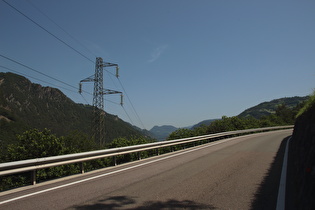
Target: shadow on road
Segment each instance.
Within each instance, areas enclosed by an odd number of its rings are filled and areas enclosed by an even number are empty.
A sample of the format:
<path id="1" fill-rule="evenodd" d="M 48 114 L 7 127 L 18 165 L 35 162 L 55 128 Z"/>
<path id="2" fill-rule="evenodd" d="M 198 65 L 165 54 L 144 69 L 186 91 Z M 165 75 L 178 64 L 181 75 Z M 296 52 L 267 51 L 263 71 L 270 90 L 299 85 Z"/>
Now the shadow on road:
<path id="1" fill-rule="evenodd" d="M 105 209 L 109 210 L 120 209 L 146 210 L 150 209 L 173 209 L 171 210 L 180 209 L 188 209 L 192 210 L 203 209 L 215 209 L 215 207 L 194 202 L 195 201 L 186 200 L 180 201 L 171 199 L 166 201 L 148 201 L 141 204 L 137 204 L 136 199 L 132 197 L 124 196 L 112 196 L 114 197 L 109 197 L 100 200 L 95 203 L 91 204 L 87 204 L 79 206 L 74 206 L 73 209 L 81 210 L 98 209 Z"/>
<path id="2" fill-rule="evenodd" d="M 281 143 L 278 151 L 271 166 L 268 171 L 263 181 L 260 185 L 256 193 L 251 205 L 251 209 L 254 210 L 265 210 L 276 209 L 277 201 L 278 191 L 280 180 L 283 161 L 285 151 L 286 143 L 289 137 L 284 138 Z"/>

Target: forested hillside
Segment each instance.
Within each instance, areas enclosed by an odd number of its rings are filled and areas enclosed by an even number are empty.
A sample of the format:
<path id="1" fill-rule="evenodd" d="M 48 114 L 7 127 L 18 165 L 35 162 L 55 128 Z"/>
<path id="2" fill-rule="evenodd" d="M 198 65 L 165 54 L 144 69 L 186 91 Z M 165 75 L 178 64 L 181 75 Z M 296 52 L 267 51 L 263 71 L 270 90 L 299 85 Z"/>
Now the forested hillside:
<path id="1" fill-rule="evenodd" d="M 24 77 L 11 73 L 0 73 L 0 138 L 2 147 L 17 141 L 16 135 L 21 134 L 27 130 L 35 128 L 42 130 L 46 128 L 58 136 L 64 136 L 76 130 L 88 136 L 92 135 L 91 124 L 92 126 L 93 107 L 88 105 L 76 104 L 66 96 L 59 90 L 51 87 L 44 87 L 38 84 L 34 84 Z M 111 142 L 114 138 L 136 135 L 142 135 L 141 132 L 136 130 L 129 124 L 123 121 L 114 115 L 106 114 L 105 118 L 106 128 L 106 137 L 107 143 Z"/>
<path id="2" fill-rule="evenodd" d="M 249 109 L 238 116 L 231 117 L 223 116 L 222 119 L 212 121 L 210 125 L 204 125 L 190 129 L 179 129 L 175 131 L 169 135 L 168 139 L 176 139 L 209 134 L 222 132 L 229 131 L 257 128 L 286 125 L 293 125 L 299 110 L 303 107 L 306 102 L 305 100 L 310 97 L 294 97 L 290 98 L 285 98 L 274 100 L 270 102 L 266 102 Z M 261 110 L 267 110 L 267 108 L 274 111 L 270 111 L 263 113 L 265 112 Z M 245 115 L 247 117 L 242 117 Z"/>
<path id="3" fill-rule="evenodd" d="M 309 98 L 309 96 L 301 97 L 296 96 L 294 97 L 288 97 L 277 99 L 271 100 L 273 101 L 265 102 L 261 103 L 244 111 L 240 114 L 237 116 L 242 117 L 253 117 L 257 119 L 261 118 L 261 117 L 270 115 L 276 113 L 276 109 L 281 105 L 285 105 L 288 108 L 292 109 L 296 108 L 298 109 L 302 107 L 297 107 L 298 104 L 300 104 L 305 101 Z"/>

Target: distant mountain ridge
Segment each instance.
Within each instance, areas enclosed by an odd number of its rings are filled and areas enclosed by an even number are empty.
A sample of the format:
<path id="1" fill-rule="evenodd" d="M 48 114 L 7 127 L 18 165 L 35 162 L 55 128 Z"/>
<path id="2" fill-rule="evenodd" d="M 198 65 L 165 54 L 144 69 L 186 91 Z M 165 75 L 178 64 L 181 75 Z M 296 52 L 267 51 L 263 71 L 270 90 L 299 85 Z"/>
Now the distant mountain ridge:
<path id="1" fill-rule="evenodd" d="M 13 73 L 0 73 L 0 139 L 3 144 L 14 141 L 16 134 L 20 134 L 29 129 L 33 128 L 42 129 L 47 128 L 59 136 L 68 134 L 72 131 L 77 130 L 91 136 L 92 134 L 92 125 L 93 107 L 88 105 L 77 104 L 70 99 L 58 89 L 49 87 L 44 87 L 38 84 L 31 83 L 27 78 Z M 108 143 L 115 138 L 133 135 L 142 135 L 142 133 L 133 128 L 130 124 L 123 121 L 116 116 L 106 113 L 105 118 L 105 136 Z"/>
<path id="2" fill-rule="evenodd" d="M 207 120 L 204 120 L 192 126 L 191 129 L 194 129 L 201 126 L 205 125 L 206 126 L 210 125 L 213 121 L 217 120 L 218 119 L 211 119 Z"/>
<path id="3" fill-rule="evenodd" d="M 148 131 L 153 134 L 154 137 L 158 140 L 165 140 L 169 135 L 171 133 L 178 129 L 178 128 L 175 127 L 170 125 L 165 125 L 161 126 L 155 126 L 151 129 Z"/>

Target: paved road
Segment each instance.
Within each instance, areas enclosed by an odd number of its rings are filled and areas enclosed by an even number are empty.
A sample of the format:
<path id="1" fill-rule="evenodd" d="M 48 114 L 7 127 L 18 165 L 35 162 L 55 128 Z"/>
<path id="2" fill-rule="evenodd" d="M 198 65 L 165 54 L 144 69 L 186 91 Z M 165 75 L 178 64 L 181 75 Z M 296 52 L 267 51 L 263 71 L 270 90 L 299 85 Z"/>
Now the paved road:
<path id="1" fill-rule="evenodd" d="M 284 143 L 284 138 L 292 134 L 292 130 L 287 130 L 244 136 L 212 143 L 187 150 L 164 155 L 110 168 L 100 171 L 72 177 L 67 179 L 28 187 L 11 193 L 0 193 L 0 209 L 180 209 L 184 208 L 189 209 L 269 209 L 275 208 L 281 168 L 281 148 Z"/>

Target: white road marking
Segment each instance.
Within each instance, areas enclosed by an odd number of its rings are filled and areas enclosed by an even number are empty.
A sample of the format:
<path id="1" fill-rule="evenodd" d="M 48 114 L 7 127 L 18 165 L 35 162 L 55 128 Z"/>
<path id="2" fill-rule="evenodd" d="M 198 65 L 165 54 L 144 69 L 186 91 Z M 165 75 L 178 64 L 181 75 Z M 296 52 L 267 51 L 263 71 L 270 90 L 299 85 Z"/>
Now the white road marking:
<path id="1" fill-rule="evenodd" d="M 292 137 L 290 137 L 287 142 L 286 145 L 286 147 L 284 157 L 282 169 L 281 176 L 278 193 L 277 203 L 276 210 L 284 210 L 285 208 L 285 201 L 286 187 L 286 183 L 287 167 L 288 153 L 289 143 Z"/>

